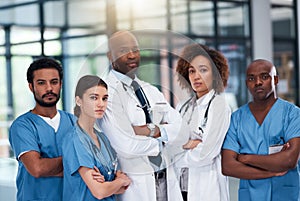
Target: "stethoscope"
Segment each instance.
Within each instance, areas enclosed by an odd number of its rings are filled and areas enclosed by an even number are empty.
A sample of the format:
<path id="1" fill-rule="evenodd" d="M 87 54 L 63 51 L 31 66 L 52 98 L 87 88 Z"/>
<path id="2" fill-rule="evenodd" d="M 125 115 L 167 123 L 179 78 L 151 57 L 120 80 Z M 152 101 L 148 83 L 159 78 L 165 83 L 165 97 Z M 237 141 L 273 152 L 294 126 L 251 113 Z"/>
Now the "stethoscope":
<path id="1" fill-rule="evenodd" d="M 142 109 L 144 109 L 146 106 L 148 109 L 149 114 L 151 111 L 151 107 L 149 102 L 148 99 L 147 99 L 145 94 L 143 90 L 142 91 L 142 95 L 143 95 L 146 102 L 145 105 L 135 105 L 138 107 Z M 134 95 L 134 89 L 130 86 L 129 86 L 126 84 L 122 82 L 121 81 L 124 90 L 131 96 Z M 133 93 L 131 93 L 126 89 L 129 88 L 133 90 Z"/>
<path id="2" fill-rule="evenodd" d="M 196 96 L 193 96 L 185 102 L 182 106 L 179 111 L 181 113 L 183 108 L 185 107 L 185 109 L 182 115 L 183 117 L 186 114 L 190 107 L 191 105 L 192 107 L 192 111 L 188 120 L 187 121 L 188 124 L 190 124 L 192 117 L 192 115 L 196 106 Z M 209 99 L 208 105 L 204 114 L 204 117 L 200 124 L 200 126 L 198 128 L 202 135 L 204 132 L 204 130 L 203 130 L 206 126 L 208 118 L 208 114 L 209 108 L 211 104 L 216 95 L 216 93 L 214 93 L 210 100 Z"/>
<path id="3" fill-rule="evenodd" d="M 103 143 L 109 155 L 110 159 L 112 162 L 113 171 L 110 167 L 109 163 L 105 158 L 102 152 L 100 151 L 99 151 L 98 147 L 94 144 L 92 142 L 92 146 L 94 154 L 100 159 L 101 163 L 103 163 L 103 162 L 106 164 L 102 164 L 106 167 L 107 171 L 108 176 L 109 174 L 109 178 L 112 174 L 113 173 L 115 174 L 117 170 L 118 164 L 117 157 L 113 157 L 112 153 L 109 151 L 107 146 L 105 142 L 102 140 Z M 100 137 L 101 139 L 101 136 Z"/>
<path id="4" fill-rule="evenodd" d="M 104 142 L 101 144 L 104 144 L 105 148 L 106 149 L 110 159 L 112 161 L 112 165 L 113 169 L 109 164 L 109 163 L 97 146 L 91 141 L 89 144 L 92 146 L 93 155 L 99 159 L 101 163 L 105 163 L 103 165 L 106 169 L 108 176 L 111 177 L 113 172 L 115 174 L 117 170 L 118 165 L 118 161 L 116 156 L 115 158 L 110 150 L 109 152 L 109 148 L 106 143 L 102 136 L 97 134 L 97 136 L 102 140 L 99 142 Z M 78 123 L 79 130 L 80 129 L 85 135 L 89 136 L 79 125 Z M 96 130 L 95 132 L 97 132 Z"/>

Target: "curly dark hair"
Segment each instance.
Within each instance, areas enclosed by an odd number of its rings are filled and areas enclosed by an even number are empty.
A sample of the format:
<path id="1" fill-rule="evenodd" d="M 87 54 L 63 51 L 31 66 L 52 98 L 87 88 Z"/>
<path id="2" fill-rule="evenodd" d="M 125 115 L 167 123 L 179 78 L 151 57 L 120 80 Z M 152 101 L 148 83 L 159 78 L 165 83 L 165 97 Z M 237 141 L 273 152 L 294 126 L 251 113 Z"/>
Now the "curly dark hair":
<path id="1" fill-rule="evenodd" d="M 63 78 L 63 69 L 60 63 L 57 61 L 51 58 L 44 57 L 36 60 L 31 63 L 27 71 L 27 79 L 28 83 L 33 83 L 33 81 L 34 75 L 33 77 L 34 71 L 42 69 L 55 69 L 58 71 L 60 79 L 61 82 Z"/>
<path id="2" fill-rule="evenodd" d="M 222 93 L 227 85 L 229 74 L 229 68 L 227 60 L 222 53 L 216 50 L 204 45 L 200 44 L 192 44 L 185 47 L 180 56 L 176 68 L 176 72 L 179 73 L 178 80 L 181 87 L 191 90 L 191 84 L 189 80 L 188 70 L 190 66 L 190 62 L 196 57 L 200 55 L 206 57 L 210 62 L 212 67 L 213 75 L 213 89 L 218 93 Z"/>

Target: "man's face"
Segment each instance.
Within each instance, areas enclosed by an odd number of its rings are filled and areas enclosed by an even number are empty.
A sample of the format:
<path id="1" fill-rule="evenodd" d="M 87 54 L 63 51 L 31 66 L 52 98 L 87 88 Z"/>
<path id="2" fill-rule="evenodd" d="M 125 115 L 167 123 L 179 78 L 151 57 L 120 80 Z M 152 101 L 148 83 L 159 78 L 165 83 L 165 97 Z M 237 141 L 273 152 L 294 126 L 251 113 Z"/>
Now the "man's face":
<path id="1" fill-rule="evenodd" d="M 275 86 L 277 85 L 278 81 L 278 77 L 277 77 L 275 68 L 271 63 L 265 62 L 259 61 L 261 62 L 255 62 L 250 65 L 247 70 L 246 84 L 248 88 L 250 93 L 252 94 L 254 100 L 264 100 L 270 97 L 270 95 L 274 94 L 275 92 Z"/>
<path id="2" fill-rule="evenodd" d="M 125 74 L 129 76 L 134 75 L 136 71 L 139 66 L 140 60 L 140 53 L 139 49 L 138 44 L 134 36 L 128 33 L 123 33 L 114 37 L 110 41 L 110 51 L 108 54 L 108 56 L 113 66 L 113 69 L 121 73 Z"/>
<path id="3" fill-rule="evenodd" d="M 56 105 L 59 100 L 62 83 L 60 79 L 58 71 L 55 69 L 50 68 L 48 69 L 42 69 L 34 71 L 33 76 L 34 74 L 33 83 L 29 83 L 29 87 L 32 92 L 33 92 L 35 100 L 36 100 L 37 104 L 44 107 L 52 107 Z"/>

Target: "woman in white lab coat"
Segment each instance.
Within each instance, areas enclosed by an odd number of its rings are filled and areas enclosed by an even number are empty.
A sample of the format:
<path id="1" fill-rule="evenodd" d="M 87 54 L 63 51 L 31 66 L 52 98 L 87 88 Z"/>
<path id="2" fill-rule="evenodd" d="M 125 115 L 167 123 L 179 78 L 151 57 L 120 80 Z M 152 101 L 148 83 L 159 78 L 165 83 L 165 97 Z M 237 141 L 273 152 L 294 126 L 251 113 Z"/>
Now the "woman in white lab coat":
<path id="1" fill-rule="evenodd" d="M 224 56 L 219 52 L 206 46 L 198 44 L 193 44 L 185 47 L 177 64 L 176 70 L 179 75 L 179 82 L 182 88 L 190 89 L 192 93 L 191 97 L 177 106 L 183 118 L 189 125 L 189 135 L 190 140 L 184 146 L 185 152 L 176 162 L 175 166 L 177 167 L 181 190 L 184 200 L 193 201 L 229 201 L 228 179 L 221 173 L 221 147 L 230 123 L 231 110 L 222 93 L 227 85 L 227 81 L 229 73 L 228 63 Z"/>

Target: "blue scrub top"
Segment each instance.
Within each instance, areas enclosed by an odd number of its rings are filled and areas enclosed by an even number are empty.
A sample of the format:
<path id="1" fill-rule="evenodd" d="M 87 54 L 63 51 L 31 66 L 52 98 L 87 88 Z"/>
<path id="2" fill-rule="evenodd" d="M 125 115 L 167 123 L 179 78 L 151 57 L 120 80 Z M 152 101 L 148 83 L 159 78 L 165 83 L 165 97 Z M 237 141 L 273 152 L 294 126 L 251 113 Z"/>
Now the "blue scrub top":
<path id="1" fill-rule="evenodd" d="M 293 138 L 300 137 L 300 109 L 294 105 L 281 99 L 277 99 L 261 125 L 259 125 L 250 110 L 248 104 L 243 106 L 238 110 L 232 114 L 230 127 L 228 131 L 223 145 L 223 149 L 228 149 L 240 154 L 257 154 L 264 155 L 268 154 L 269 146 L 279 144 L 283 144 Z M 239 197 L 239 201 L 300 201 L 300 190 L 299 186 L 300 182 L 300 177 L 299 164 L 297 167 L 291 170 L 286 175 L 264 179 L 250 180 L 240 180 Z"/>
<path id="2" fill-rule="evenodd" d="M 101 173 L 105 177 L 105 181 L 111 181 L 115 178 L 114 171 L 113 160 L 117 157 L 109 142 L 107 138 L 104 134 L 99 132 L 95 130 L 98 136 L 98 139 L 100 143 L 101 150 L 98 149 L 91 138 L 77 125 L 74 132 L 69 133 L 68 138 L 64 140 L 63 147 L 64 178 L 64 184 L 63 201 L 94 201 L 98 200 L 93 196 L 78 172 L 78 170 L 81 166 L 94 169 L 94 166 L 98 167 Z M 116 196 L 112 195 L 112 196 L 102 199 L 104 201 L 114 201 Z"/>
<path id="3" fill-rule="evenodd" d="M 56 133 L 53 128 L 39 116 L 30 112 L 25 113 L 16 119 L 10 127 L 9 136 L 9 141 L 16 157 L 17 157 L 22 153 L 29 151 L 36 151 L 40 153 L 43 158 L 55 158 L 61 156 L 62 154 L 61 144 L 66 133 L 70 132 L 74 127 L 76 119 L 73 115 L 60 110 L 60 124 Z M 41 200 L 46 201 L 58 201 L 62 200 L 63 177 L 46 177 L 36 178 L 29 174 L 22 162 L 18 160 L 18 170 L 16 182 L 17 186 L 17 201 L 33 200 L 37 201 Z"/>

